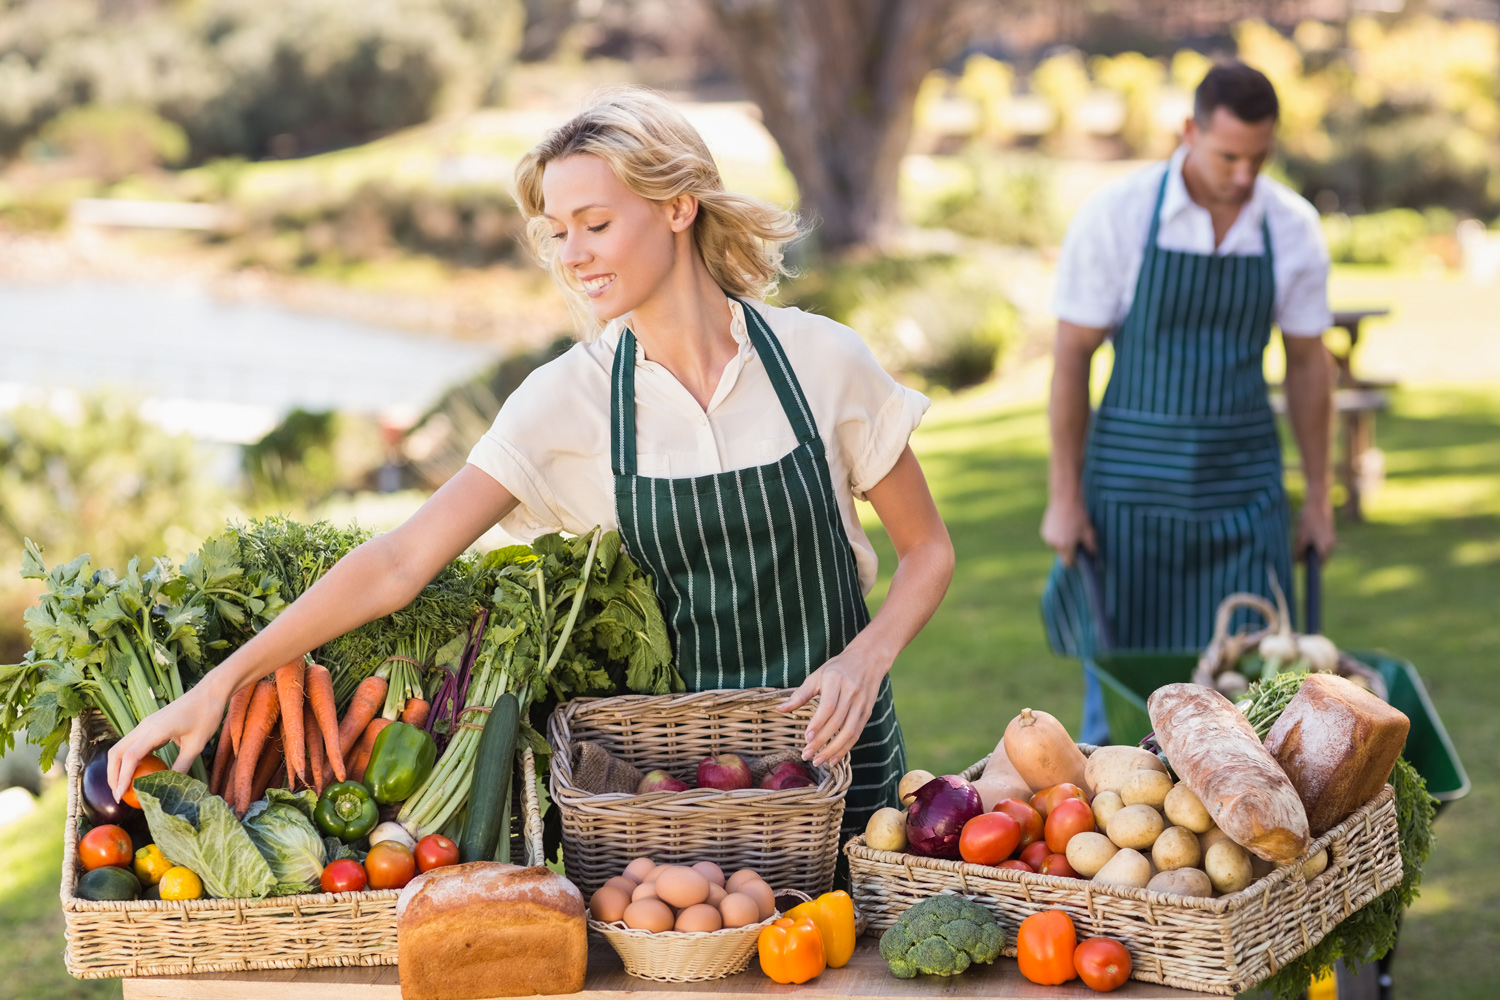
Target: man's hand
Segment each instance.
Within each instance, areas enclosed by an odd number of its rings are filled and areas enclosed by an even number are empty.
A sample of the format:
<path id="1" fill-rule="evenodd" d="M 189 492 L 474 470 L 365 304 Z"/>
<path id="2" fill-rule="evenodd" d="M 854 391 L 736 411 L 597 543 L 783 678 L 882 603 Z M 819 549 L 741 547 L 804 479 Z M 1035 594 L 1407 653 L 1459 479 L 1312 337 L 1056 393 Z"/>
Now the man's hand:
<path id="1" fill-rule="evenodd" d="M 1053 499 L 1047 507 L 1041 527 L 1041 538 L 1058 553 L 1066 566 L 1072 566 L 1079 546 L 1083 547 L 1091 554 L 1097 554 L 1097 544 L 1094 529 L 1085 506 L 1080 499 L 1065 503 Z"/>
<path id="2" fill-rule="evenodd" d="M 1315 549 L 1321 561 L 1326 561 L 1336 545 L 1336 535 L 1331 501 L 1322 502 L 1311 502 L 1305 505 L 1300 514 L 1296 535 L 1294 554 L 1299 561 L 1309 547 Z"/>

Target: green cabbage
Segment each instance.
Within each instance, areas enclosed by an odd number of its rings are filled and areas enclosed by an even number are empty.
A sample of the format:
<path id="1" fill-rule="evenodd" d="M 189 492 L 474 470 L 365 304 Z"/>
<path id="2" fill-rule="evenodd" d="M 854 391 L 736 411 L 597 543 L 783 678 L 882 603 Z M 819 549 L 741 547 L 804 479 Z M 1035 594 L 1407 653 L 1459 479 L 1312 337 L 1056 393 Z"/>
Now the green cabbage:
<path id="1" fill-rule="evenodd" d="M 166 858 L 174 864 L 184 866 L 199 876 L 209 896 L 220 898 L 264 898 L 276 888 L 277 878 L 246 830 L 222 798 L 210 793 L 204 781 L 167 769 L 138 777 L 134 785 L 153 838 Z"/>
<path id="2" fill-rule="evenodd" d="M 253 803 L 245 816 L 244 825 L 250 839 L 268 864 L 277 884 L 270 894 L 280 896 L 315 891 L 319 886 L 326 855 L 323 839 L 312 818 L 318 795 L 311 788 L 295 794 L 282 789 L 267 789 L 266 798 Z"/>

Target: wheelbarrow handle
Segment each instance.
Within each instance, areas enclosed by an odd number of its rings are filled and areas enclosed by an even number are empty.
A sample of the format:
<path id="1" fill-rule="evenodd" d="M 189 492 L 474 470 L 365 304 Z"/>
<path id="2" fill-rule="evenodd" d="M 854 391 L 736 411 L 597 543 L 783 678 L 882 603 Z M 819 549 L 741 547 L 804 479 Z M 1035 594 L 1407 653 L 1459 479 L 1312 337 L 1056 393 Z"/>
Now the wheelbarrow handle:
<path id="1" fill-rule="evenodd" d="M 1104 609 L 1103 591 L 1101 573 L 1095 557 L 1080 545 L 1075 552 L 1075 561 L 1081 573 L 1087 598 L 1097 653 L 1104 653 L 1113 649 L 1115 644 L 1114 636 Z"/>
<path id="2" fill-rule="evenodd" d="M 1304 625 L 1304 632 L 1311 634 L 1321 633 L 1322 596 L 1321 591 L 1321 559 L 1315 547 L 1309 545 L 1304 554 L 1306 569 L 1306 591 Z"/>

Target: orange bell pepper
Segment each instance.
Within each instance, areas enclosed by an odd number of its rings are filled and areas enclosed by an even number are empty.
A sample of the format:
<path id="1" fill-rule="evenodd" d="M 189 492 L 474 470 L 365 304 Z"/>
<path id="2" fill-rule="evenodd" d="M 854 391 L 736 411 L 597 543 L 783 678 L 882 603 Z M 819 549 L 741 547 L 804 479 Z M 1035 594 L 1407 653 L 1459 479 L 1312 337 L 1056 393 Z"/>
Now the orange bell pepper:
<path id="1" fill-rule="evenodd" d="M 775 982 L 782 984 L 801 984 L 819 975 L 826 967 L 823 941 L 817 926 L 811 918 L 805 917 L 799 920 L 783 917 L 761 931 L 757 942 L 762 971 Z"/>
<path id="2" fill-rule="evenodd" d="M 822 938 L 827 968 L 840 968 L 847 964 L 852 956 L 855 944 L 855 917 L 852 899 L 845 891 L 838 890 L 822 894 L 817 898 L 801 904 L 789 910 L 787 916 L 794 920 L 810 917 L 817 926 Z"/>

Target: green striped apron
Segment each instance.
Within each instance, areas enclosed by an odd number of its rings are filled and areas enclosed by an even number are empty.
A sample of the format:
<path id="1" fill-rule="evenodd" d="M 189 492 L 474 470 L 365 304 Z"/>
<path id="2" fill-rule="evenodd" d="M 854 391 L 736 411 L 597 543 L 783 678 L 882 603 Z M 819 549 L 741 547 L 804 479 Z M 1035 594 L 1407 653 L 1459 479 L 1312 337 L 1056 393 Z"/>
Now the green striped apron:
<path id="1" fill-rule="evenodd" d="M 829 474 L 822 440 L 797 379 L 779 343 L 756 310 L 741 301 L 750 341 L 761 359 L 798 443 L 793 450 L 772 464 L 698 477 L 666 479 L 637 475 L 635 392 L 636 338 L 628 328 L 622 333 L 613 364 L 611 450 L 618 527 L 627 550 L 651 577 L 667 621 L 677 667 L 689 690 L 766 686 L 790 689 L 843 649 L 870 620 Z M 842 827 L 845 839 L 862 829 L 875 809 L 897 803 L 896 788 L 905 769 L 904 747 L 888 677 L 882 680 L 870 719 L 850 755 L 853 776 Z"/>
<path id="2" fill-rule="evenodd" d="M 1164 250 L 1156 246 L 1165 175 L 1152 214 L 1133 303 L 1114 337 L 1114 365 L 1104 398 L 1092 421 L 1083 467 L 1083 492 L 1099 544 L 1104 610 L 1118 647 L 1142 649 L 1200 649 L 1210 640 L 1217 605 L 1230 593 L 1245 590 L 1270 597 L 1269 569 L 1291 594 L 1289 511 L 1283 484 L 1281 448 L 1263 374 L 1263 357 L 1273 323 L 1275 288 L 1270 230 L 1262 218 L 1262 255 L 1216 255 Z M 1059 559 L 1053 568 L 1043 600 L 1043 613 L 1054 650 L 1073 655 L 1089 655 L 1093 638 L 1082 635 L 1088 621 L 1078 568 L 1065 569 Z"/>

